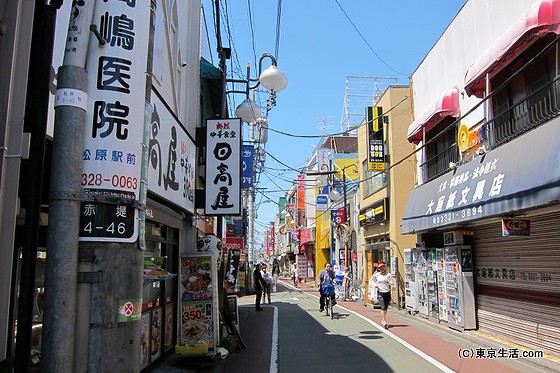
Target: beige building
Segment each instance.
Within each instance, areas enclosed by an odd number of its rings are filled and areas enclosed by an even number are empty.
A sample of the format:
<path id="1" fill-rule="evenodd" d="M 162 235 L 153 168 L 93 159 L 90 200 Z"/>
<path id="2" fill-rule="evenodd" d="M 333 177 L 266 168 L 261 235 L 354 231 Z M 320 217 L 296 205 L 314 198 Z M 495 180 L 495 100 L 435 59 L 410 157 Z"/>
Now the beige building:
<path id="1" fill-rule="evenodd" d="M 358 154 L 360 165 L 360 203 L 359 220 L 361 243 L 359 251 L 362 261 L 362 277 L 367 290 L 367 282 L 379 262 L 386 262 L 390 270 L 395 273 L 396 278 L 392 296 L 393 302 L 400 307 L 404 307 L 404 278 L 403 249 L 415 246 L 416 239 L 415 235 L 402 235 L 400 226 L 409 193 L 414 188 L 414 173 L 415 163 L 412 157 L 402 161 L 414 151 L 414 146 L 406 141 L 407 129 L 412 120 L 410 93 L 409 86 L 390 86 L 375 105 L 382 110 L 366 117 L 366 122 L 358 130 Z M 376 148 L 378 159 L 369 158 L 369 148 Z M 370 166 L 378 169 L 370 172 Z M 383 163 L 384 171 L 379 169 Z M 371 303 L 373 299 L 367 299 Z M 376 140 L 379 145 L 375 145 Z"/>

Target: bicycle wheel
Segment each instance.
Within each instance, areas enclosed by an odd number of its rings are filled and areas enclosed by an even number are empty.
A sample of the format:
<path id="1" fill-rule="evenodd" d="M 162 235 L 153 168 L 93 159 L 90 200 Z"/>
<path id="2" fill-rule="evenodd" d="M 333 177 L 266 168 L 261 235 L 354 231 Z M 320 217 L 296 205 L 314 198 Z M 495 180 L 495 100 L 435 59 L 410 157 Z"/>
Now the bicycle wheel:
<path id="1" fill-rule="evenodd" d="M 344 294 L 344 290 L 342 286 L 343 285 L 338 284 L 336 285 L 335 286 L 335 298 L 338 299 L 339 299 L 342 294 Z"/>
<path id="2" fill-rule="evenodd" d="M 326 316 L 329 316 L 330 308 L 330 303 L 331 305 L 330 299 L 331 298 L 327 296 L 326 298 L 325 296 L 325 306 Z"/>
<path id="3" fill-rule="evenodd" d="M 332 320 L 334 317 L 334 313 L 333 311 L 334 305 L 332 301 L 332 299 L 329 303 L 330 309 L 330 315 Z"/>
<path id="4" fill-rule="evenodd" d="M 364 295 L 363 291 L 360 287 L 356 286 L 355 286 L 351 288 L 349 292 L 350 294 L 350 298 L 355 302 L 361 301 L 364 299 Z"/>

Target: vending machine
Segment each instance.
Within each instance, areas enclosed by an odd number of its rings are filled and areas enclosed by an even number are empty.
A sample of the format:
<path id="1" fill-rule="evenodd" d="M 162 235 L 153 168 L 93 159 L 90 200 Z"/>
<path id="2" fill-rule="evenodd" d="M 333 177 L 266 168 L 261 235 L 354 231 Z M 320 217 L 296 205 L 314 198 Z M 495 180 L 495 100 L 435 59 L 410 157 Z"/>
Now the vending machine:
<path id="1" fill-rule="evenodd" d="M 405 283 L 405 300 L 406 308 L 409 313 L 414 313 L 418 312 L 417 293 L 414 266 L 416 254 L 415 249 L 409 248 L 404 250 L 404 261 Z"/>
<path id="2" fill-rule="evenodd" d="M 416 284 L 418 304 L 418 310 L 420 315 L 427 318 L 429 314 L 429 298 L 428 291 L 429 289 L 427 271 L 428 273 L 428 264 L 426 255 L 427 251 L 417 251 L 416 272 Z"/>
<path id="3" fill-rule="evenodd" d="M 445 262 L 444 258 L 445 250 L 442 248 L 437 248 L 436 251 L 436 263 L 437 279 L 438 301 L 439 312 L 438 316 L 440 321 L 448 322 L 448 302 L 446 290 L 445 273 Z"/>
<path id="4" fill-rule="evenodd" d="M 476 320 L 474 288 L 472 248 L 467 245 L 445 246 L 444 269 L 445 273 L 446 297 L 448 301 L 447 307 L 448 323 L 451 328 L 462 330 L 476 329 Z"/>

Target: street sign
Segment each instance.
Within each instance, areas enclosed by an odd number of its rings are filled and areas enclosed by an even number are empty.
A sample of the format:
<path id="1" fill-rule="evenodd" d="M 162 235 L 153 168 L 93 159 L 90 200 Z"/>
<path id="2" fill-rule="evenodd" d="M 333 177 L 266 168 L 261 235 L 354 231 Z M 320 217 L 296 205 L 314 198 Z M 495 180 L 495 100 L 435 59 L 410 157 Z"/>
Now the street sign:
<path id="1" fill-rule="evenodd" d="M 80 241 L 90 241 L 129 242 L 135 242 L 137 238 L 138 233 L 134 226 L 138 218 L 137 211 L 133 206 L 127 205 L 104 204 L 92 202 L 82 202 L 81 206 L 80 229 Z"/>

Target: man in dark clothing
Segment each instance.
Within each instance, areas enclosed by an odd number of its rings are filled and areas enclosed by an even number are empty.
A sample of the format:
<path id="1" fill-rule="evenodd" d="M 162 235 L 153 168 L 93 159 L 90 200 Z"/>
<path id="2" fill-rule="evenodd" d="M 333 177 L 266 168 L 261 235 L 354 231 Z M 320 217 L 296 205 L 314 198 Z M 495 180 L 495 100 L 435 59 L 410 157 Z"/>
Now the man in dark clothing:
<path id="1" fill-rule="evenodd" d="M 253 274 L 253 276 L 255 291 L 256 295 L 255 306 L 256 311 L 262 311 L 263 309 L 261 306 L 261 300 L 263 292 L 264 286 L 264 280 L 262 277 L 261 271 L 262 267 L 262 263 L 258 263 L 255 267 Z"/>
<path id="2" fill-rule="evenodd" d="M 323 285 L 330 284 L 334 285 L 335 280 L 335 276 L 334 272 L 331 268 L 331 264 L 326 263 L 324 269 L 320 271 L 319 276 L 319 283 L 320 301 L 319 299 L 320 305 L 320 312 L 324 311 L 325 301 L 326 296 L 323 291 Z M 331 301 L 334 306 L 336 303 L 334 291 L 331 296 Z"/>

